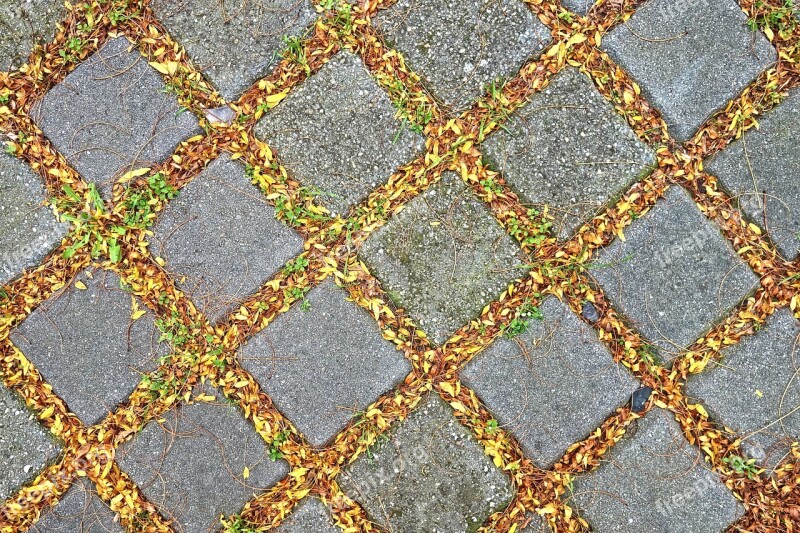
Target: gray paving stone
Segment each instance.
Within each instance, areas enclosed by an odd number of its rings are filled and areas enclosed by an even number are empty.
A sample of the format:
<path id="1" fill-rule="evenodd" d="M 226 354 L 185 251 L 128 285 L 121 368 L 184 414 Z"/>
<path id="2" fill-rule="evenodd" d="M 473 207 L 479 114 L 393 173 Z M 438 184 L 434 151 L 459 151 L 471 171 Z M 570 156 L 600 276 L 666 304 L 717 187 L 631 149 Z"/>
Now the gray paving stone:
<path id="1" fill-rule="evenodd" d="M 126 530 L 119 523 L 119 518 L 99 497 L 93 485 L 85 478 L 78 478 L 54 508 L 43 513 L 40 519 L 29 531 L 36 533 L 122 533 Z"/>
<path id="2" fill-rule="evenodd" d="M 362 200 L 376 187 L 386 182 L 397 167 L 411 160 L 424 146 L 423 137 L 408 130 L 395 117 L 395 111 L 389 98 L 371 77 L 360 58 L 348 52 L 341 52 L 263 118 L 256 126 L 255 133 L 274 149 L 279 158 L 293 176 L 321 193 L 319 200 L 334 213 L 344 214 L 350 206 Z"/>
<path id="3" fill-rule="evenodd" d="M 276 219 L 274 208 L 267 203 L 260 189 L 250 183 L 241 164 L 224 155 L 211 164 L 181 191 L 179 196 L 169 204 L 155 226 L 150 252 L 167 260 L 167 268 L 175 277 L 179 287 L 188 293 L 194 302 L 213 322 L 225 316 L 243 299 L 256 291 L 291 258 L 303 252 L 303 240 L 298 234 Z"/>
<path id="4" fill-rule="evenodd" d="M 73 285 L 44 303 L 11 333 L 11 340 L 37 368 L 59 396 L 67 402 L 69 408 L 87 424 L 95 423 L 127 398 L 138 383 L 142 372 L 149 370 L 157 364 L 156 359 L 167 352 L 167 347 L 159 344 L 160 331 L 155 327 L 153 315 L 149 312 L 132 322 L 132 296 L 120 288 L 120 279 L 113 273 L 96 270 L 82 272 L 76 279 L 88 288 L 82 290 Z M 145 305 L 137 301 L 138 310 L 145 310 Z M 91 271 L 93 278 L 87 276 Z"/>
<path id="5" fill-rule="evenodd" d="M 570 445 L 588 436 L 618 407 L 626 404 L 637 385 L 630 373 L 614 362 L 612 356 L 597 338 L 597 334 L 582 322 L 558 298 L 550 297 L 540 308 L 544 320 L 530 319 L 528 331 L 512 340 L 501 338 L 470 362 L 462 373 L 465 384 L 473 389 L 495 415 L 501 426 L 510 431 L 519 439 L 526 453 L 535 462 L 546 469 L 559 459 Z"/>
<path id="6" fill-rule="evenodd" d="M 229 516 L 239 512 L 247 501 L 280 481 L 288 472 L 288 465 L 284 460 L 270 461 L 268 446 L 236 408 L 226 402 L 222 394 L 202 385 L 195 392 L 216 397 L 215 401 L 204 401 L 182 406 L 162 416 L 163 422 L 151 422 L 137 437 L 120 448 L 117 457 L 122 470 L 129 474 L 150 502 L 154 504 L 165 517 L 175 520 L 172 525 L 176 532 L 183 533 L 205 532 L 218 529 L 221 515 Z M 245 467 L 249 470 L 245 478 Z"/>
<path id="7" fill-rule="evenodd" d="M 686 391 L 690 397 L 701 399 L 712 417 L 735 431 L 738 437 L 749 437 L 743 441 L 743 450 L 761 464 L 772 466 L 781 461 L 791 442 L 800 440 L 800 382 L 797 371 L 796 345 L 800 327 L 788 309 L 780 309 L 771 316 L 762 330 L 754 336 L 746 337 L 738 344 L 724 350 L 723 364 L 714 366 L 688 380 Z"/>
<path id="8" fill-rule="evenodd" d="M 485 153 L 493 160 L 523 201 L 530 204 L 548 204 L 556 219 L 554 226 L 560 238 L 568 237 L 601 206 L 651 170 L 655 162 L 655 154 L 634 134 L 625 121 L 599 93 L 590 80 L 576 69 L 568 68 L 557 76 L 545 90 L 537 94 L 505 124 L 505 128 L 492 135 L 483 145 Z"/>
<path id="9" fill-rule="evenodd" d="M 24 483 L 32 479 L 50 462 L 60 453 L 61 448 L 50 436 L 47 430 L 39 425 L 34 414 L 27 409 L 20 399 L 0 383 L 0 502 L 10 497 L 18 491 Z"/>
<path id="10" fill-rule="evenodd" d="M 499 296 L 512 280 L 523 275 L 520 249 L 494 220 L 486 207 L 475 198 L 455 173 L 447 172 L 438 183 L 410 202 L 405 209 L 366 241 L 359 253 L 393 298 L 398 300 L 434 342 L 441 344 L 460 327 L 478 316 L 485 305 Z"/>
<path id="11" fill-rule="evenodd" d="M 713 223 L 707 220 L 685 191 L 675 185 L 649 213 L 625 230 L 626 241 L 616 240 L 600 253 L 591 272 L 610 299 L 660 351 L 662 356 L 675 352 L 691 343 L 736 305 L 757 285 L 758 279 L 745 263 L 741 261 Z"/>
<path id="12" fill-rule="evenodd" d="M 510 481 L 492 462 L 472 436 L 453 416 L 451 408 L 437 396 L 428 398 L 382 442 L 360 458 L 342 474 L 340 483 L 346 494 L 362 504 L 374 522 L 395 533 L 415 533 L 421 531 L 435 531 L 441 533 L 474 533 L 492 513 L 500 510 L 510 502 L 513 493 Z"/>
<path id="13" fill-rule="evenodd" d="M 594 531 L 639 533 L 643 531 L 665 533 L 718 533 L 741 516 L 743 509 L 717 476 L 706 468 L 699 451 L 689 445 L 672 415 L 658 408 L 636 422 L 610 452 L 605 462 L 594 472 L 577 478 L 574 483 L 574 492 L 571 500 Z"/>
<path id="14" fill-rule="evenodd" d="M 581 15 L 585 15 L 594 3 L 594 0 L 561 0 L 562 6 L 567 9 Z"/>
<path id="15" fill-rule="evenodd" d="M 345 301 L 346 293 L 330 280 L 308 292 L 306 299 L 311 308 L 304 310 L 302 304 L 297 304 L 251 340 L 240 352 L 243 366 L 253 374 L 278 407 L 314 445 L 321 446 L 343 428 L 350 419 L 411 373 L 411 365 L 392 344 L 382 338 L 379 328 L 369 313 L 351 302 Z"/>
<path id="16" fill-rule="evenodd" d="M 56 148 L 83 177 L 92 182 L 108 197 L 114 180 L 133 168 L 147 166 L 164 161 L 183 139 L 199 132 L 198 123 L 192 112 L 182 112 L 174 95 L 162 92 L 164 85 L 161 77 L 135 49 L 127 51 L 132 45 L 122 36 L 113 39 L 66 77 L 64 81 L 51 89 L 32 112 L 33 118 Z"/>
<path id="17" fill-rule="evenodd" d="M 673 135 L 680 141 L 688 139 L 706 118 L 717 109 L 722 108 L 763 70 L 777 59 L 776 51 L 762 34 L 750 31 L 746 25 L 747 18 L 735 0 L 726 0 L 695 2 L 675 2 L 671 0 L 650 0 L 641 7 L 626 24 L 622 24 L 605 37 L 602 46 L 640 85 L 645 95 L 662 113 Z"/>
<path id="18" fill-rule="evenodd" d="M 284 46 L 283 36 L 300 36 L 315 20 L 315 12 L 309 0 L 284 0 L 220 2 L 212 0 L 155 0 L 152 5 L 156 15 L 165 26 L 168 32 L 185 47 L 193 61 L 218 89 L 224 98 L 231 101 L 260 78 L 268 74 L 280 60 L 279 53 Z"/>
<path id="19" fill-rule="evenodd" d="M 754 221 L 766 229 L 782 255 L 790 259 L 796 258 L 800 247 L 800 169 L 800 152 L 796 149 L 800 141 L 800 91 L 795 90 L 778 108 L 759 118 L 760 128 L 750 130 L 739 140 L 715 157 L 706 165 L 706 169 L 720 179 L 723 185 L 739 198 L 739 205 Z"/>
<path id="20" fill-rule="evenodd" d="M 56 247 L 67 232 L 68 225 L 60 223 L 49 207 L 45 206 L 45 190 L 39 176 L 35 175 L 27 165 L 10 155 L 3 153 L 0 157 L 0 284 L 8 282 L 27 268 L 37 266 L 52 249 Z"/>
<path id="21" fill-rule="evenodd" d="M 57 0 L 0 0 L 0 30 L 4 34 L 0 44 L 0 72 L 18 68 L 27 62 L 30 53 L 36 45 L 48 43 L 54 37 L 56 26 L 65 15 L 64 3 Z"/>
<path id="22" fill-rule="evenodd" d="M 275 531 L 278 533 L 340 533 L 342 530 L 335 526 L 332 520 L 330 511 L 318 498 L 307 497 Z"/>
<path id="23" fill-rule="evenodd" d="M 550 39 L 550 32 L 523 2 L 516 0 L 469 0 L 455 4 L 442 0 L 401 0 L 391 8 L 377 15 L 373 21 L 391 44 L 395 45 L 405 57 L 410 68 L 426 79 L 432 94 L 457 110 L 464 109 L 484 92 L 484 86 L 499 77 L 509 78 L 515 75 L 528 58 L 541 51 Z"/>

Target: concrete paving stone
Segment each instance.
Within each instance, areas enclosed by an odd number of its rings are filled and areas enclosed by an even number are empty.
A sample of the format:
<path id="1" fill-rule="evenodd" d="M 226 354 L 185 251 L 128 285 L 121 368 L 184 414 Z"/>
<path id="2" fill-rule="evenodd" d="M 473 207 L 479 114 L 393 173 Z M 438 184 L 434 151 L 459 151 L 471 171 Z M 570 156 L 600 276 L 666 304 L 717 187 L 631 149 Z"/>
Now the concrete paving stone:
<path id="1" fill-rule="evenodd" d="M 782 104 L 764 116 L 758 118 L 760 129 L 750 129 L 739 141 L 734 143 L 707 163 L 706 170 L 719 178 L 723 186 L 738 198 L 740 208 L 753 220 L 766 229 L 782 255 L 789 259 L 797 258 L 800 245 L 800 152 L 796 149 L 800 141 L 800 91 L 794 89 Z"/>
<path id="2" fill-rule="evenodd" d="M 369 192 L 386 182 L 397 167 L 410 161 L 425 146 L 423 137 L 407 129 L 395 116 L 395 110 L 388 96 L 372 78 L 359 57 L 348 52 L 341 52 L 267 114 L 255 127 L 256 134 L 272 148 L 293 177 L 320 193 L 318 200 L 335 214 L 345 214 L 349 207 L 365 198 Z"/>
<path id="3" fill-rule="evenodd" d="M 283 37 L 301 35 L 315 20 L 316 14 L 311 2 L 307 0 L 230 1 L 220 2 L 213 0 L 155 0 L 152 4 L 155 14 L 164 25 L 169 33 L 183 45 L 192 60 L 217 88 L 225 99 L 232 101 L 242 92 L 262 77 L 268 75 L 280 59 L 279 53 L 284 46 Z"/>
<path id="4" fill-rule="evenodd" d="M 620 194 L 632 183 L 648 174 L 655 164 L 655 154 L 647 145 L 641 142 L 626 122 L 598 92 L 588 77 L 572 67 L 560 73 L 545 90 L 537 94 L 506 123 L 505 127 L 490 137 L 483 145 L 485 153 L 498 167 L 524 203 L 538 205 L 547 204 L 555 218 L 554 228 L 560 238 L 567 238 L 602 205 Z"/>
<path id="5" fill-rule="evenodd" d="M 530 319 L 528 332 L 513 339 L 502 338 L 472 360 L 461 374 L 465 384 L 473 389 L 496 417 L 501 426 L 516 436 L 528 456 L 541 467 L 549 468 L 560 458 L 571 444 L 585 438 L 618 408 L 626 404 L 638 384 L 629 372 L 614 362 L 610 353 L 597 338 L 597 334 L 576 317 L 565 304 L 551 296 L 540 308 L 544 320 Z"/>
<path id="6" fill-rule="evenodd" d="M 342 429 L 351 418 L 401 381 L 411 372 L 410 364 L 392 343 L 383 339 L 376 323 L 369 313 L 346 299 L 346 292 L 329 280 L 307 293 L 305 309 L 301 301 L 253 338 L 239 353 L 243 367 L 253 374 L 278 407 L 315 446 L 321 446 Z"/>
<path id="7" fill-rule="evenodd" d="M 239 302 L 257 290 L 290 259 L 303 252 L 303 240 L 297 233 L 276 219 L 274 208 L 268 204 L 261 190 L 250 182 L 241 164 L 224 155 L 212 163 L 180 192 L 179 196 L 169 204 L 155 226 L 153 240 L 150 247 L 151 253 L 164 258 L 180 289 L 188 293 L 194 302 L 213 323 L 236 308 Z"/>
<path id="8" fill-rule="evenodd" d="M 568 503 L 576 505 L 581 516 L 587 520 L 594 531 L 640 533 L 644 531 L 664 533 L 719 533 L 743 514 L 742 507 L 716 474 L 708 470 L 700 453 L 686 441 L 678 424 L 667 410 L 656 409 L 633 423 L 623 438 L 611 450 L 597 470 L 577 477 L 574 483 L 573 494 L 567 494 Z"/>
<path id="9" fill-rule="evenodd" d="M 123 533 L 125 530 L 119 522 L 119 517 L 99 497 L 92 483 L 85 478 L 78 478 L 54 508 L 44 511 L 39 521 L 29 530 L 33 533 Z"/>
<path id="10" fill-rule="evenodd" d="M 132 322 L 135 301 L 137 310 L 146 310 L 145 305 L 121 289 L 119 278 L 114 273 L 98 270 L 87 270 L 77 276 L 76 282 L 41 305 L 11 333 L 11 340 L 36 367 L 73 412 L 86 424 L 94 424 L 126 399 L 139 382 L 142 373 L 154 368 L 158 357 L 167 353 L 168 347 L 159 343 L 160 333 L 150 312 Z M 87 289 L 77 288 L 77 283 L 83 284 Z"/>
<path id="11" fill-rule="evenodd" d="M 288 464 L 283 460 L 271 461 L 268 446 L 235 406 L 227 402 L 221 393 L 201 384 L 195 390 L 195 395 L 214 396 L 215 400 L 206 399 L 187 405 L 182 405 L 150 423 L 132 440 L 118 449 L 117 456 L 121 469 L 130 475 L 147 499 L 157 507 L 164 517 L 174 520 L 172 525 L 177 533 L 191 533 L 217 530 L 221 515 L 229 516 L 239 513 L 247 501 L 277 483 L 288 474 Z"/>
<path id="12" fill-rule="evenodd" d="M 61 241 L 66 234 L 69 225 L 59 222 L 50 208 L 45 205 L 45 190 L 41 180 L 26 164 L 10 155 L 4 153 L 0 155 L 0 284 L 6 283 L 21 273 L 24 269 L 38 265 Z"/>
<path id="13" fill-rule="evenodd" d="M 560 0 L 563 7 L 580 15 L 585 15 L 595 2 L 592 0 Z"/>
<path id="14" fill-rule="evenodd" d="M 372 521 L 386 529 L 398 533 L 416 533 L 422 531 L 435 531 L 439 533 L 475 533 L 491 514 L 504 508 L 514 496 L 510 480 L 495 466 L 467 429 L 454 418 L 451 408 L 437 396 L 428 396 L 405 421 L 399 422 L 386 438 L 378 443 L 343 472 L 339 483 L 346 494 L 363 505 Z"/>
<path id="15" fill-rule="evenodd" d="M 431 93 L 456 111 L 464 109 L 484 93 L 484 87 L 499 77 L 512 78 L 528 59 L 541 51 L 550 40 L 550 32 L 524 3 L 518 0 L 468 0 L 455 4 L 442 0 L 400 0 L 394 6 L 377 14 L 373 22 L 391 45 L 395 46 L 406 58 L 409 68 L 424 78 Z"/>
<path id="16" fill-rule="evenodd" d="M 115 180 L 133 168 L 151 166 L 166 159 L 181 141 L 201 131 L 194 115 L 181 109 L 175 96 L 164 92 L 163 80 L 124 36 L 112 39 L 47 93 L 42 101 L 33 108 L 32 117 L 55 147 L 84 178 L 97 185 L 99 190 L 107 197 Z"/>
<path id="17" fill-rule="evenodd" d="M 383 288 L 408 311 L 434 343 L 442 344 L 460 327 L 478 317 L 484 306 L 499 296 L 512 280 L 523 275 L 521 252 L 517 245 L 492 218 L 486 206 L 474 197 L 460 178 L 454 172 L 446 172 L 439 182 L 411 201 L 405 209 L 368 239 L 359 251 L 359 255 L 383 284 Z"/>
<path id="18" fill-rule="evenodd" d="M 61 451 L 61 447 L 37 421 L 35 415 L 27 409 L 21 399 L 6 388 L 0 382 L 0 502 L 12 496 L 27 482 L 33 479 L 45 466 L 56 458 Z"/>
<path id="19" fill-rule="evenodd" d="M 336 527 L 331 517 L 331 513 L 327 507 L 317 498 L 309 497 L 304 500 L 280 526 L 275 529 L 276 533 L 340 533 L 342 530 Z"/>
<path id="20" fill-rule="evenodd" d="M 0 30 L 4 34 L 0 42 L 0 71 L 7 71 L 19 68 L 28 60 L 29 55 L 36 45 L 45 44 L 53 39 L 57 25 L 65 15 L 64 3 L 58 0 L 0 0 Z"/>
<path id="21" fill-rule="evenodd" d="M 688 139 L 715 110 L 722 108 L 762 71 L 777 60 L 777 53 L 768 40 L 759 32 L 753 32 L 746 26 L 747 18 L 735 0 L 697 1 L 649 0 L 626 22 L 604 37 L 602 46 L 640 85 L 646 98 L 661 111 L 673 135 L 680 141 Z"/>
<path id="22" fill-rule="evenodd" d="M 653 344 L 664 359 L 690 344 L 722 318 L 752 290 L 757 286 L 758 279 L 745 263 L 741 261 L 713 223 L 705 218 L 686 191 L 675 185 L 643 218 L 634 222 L 625 232 L 626 240 L 617 240 L 600 252 L 590 272 L 600 284 L 611 301 Z"/>
<path id="23" fill-rule="evenodd" d="M 800 440 L 800 384 L 796 351 L 800 326 L 788 309 L 780 309 L 769 318 L 762 330 L 753 336 L 744 337 L 739 343 L 724 350 L 722 364 L 713 366 L 701 374 L 689 377 L 686 392 L 690 397 L 701 400 L 713 418 L 733 430 L 738 438 L 743 438 L 743 450 L 760 464 L 773 467 L 783 458 L 791 443 Z"/>

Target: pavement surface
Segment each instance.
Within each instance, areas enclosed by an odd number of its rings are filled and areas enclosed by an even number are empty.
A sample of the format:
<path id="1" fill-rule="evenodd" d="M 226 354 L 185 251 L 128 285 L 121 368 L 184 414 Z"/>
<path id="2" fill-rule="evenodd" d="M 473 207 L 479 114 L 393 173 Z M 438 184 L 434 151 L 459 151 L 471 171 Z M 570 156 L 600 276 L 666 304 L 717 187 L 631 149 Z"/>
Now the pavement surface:
<path id="1" fill-rule="evenodd" d="M 76 4 L 45 0 L 0 0 L 0 295 L 0 532 L 221 531 L 457 533 L 526 531 L 702 533 L 800 531 L 800 149 L 800 11 L 788 0 L 464 0 L 284 0 L 225 3 L 208 0 L 106 0 Z"/>

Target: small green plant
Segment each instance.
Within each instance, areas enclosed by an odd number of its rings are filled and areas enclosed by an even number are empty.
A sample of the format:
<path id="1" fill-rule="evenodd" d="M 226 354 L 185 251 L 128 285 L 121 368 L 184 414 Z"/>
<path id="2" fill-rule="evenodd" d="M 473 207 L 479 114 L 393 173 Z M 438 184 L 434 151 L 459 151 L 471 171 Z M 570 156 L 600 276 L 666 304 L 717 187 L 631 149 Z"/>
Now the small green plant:
<path id="1" fill-rule="evenodd" d="M 574 17 L 572 13 L 566 10 L 562 10 L 564 11 L 559 12 L 558 17 L 561 20 L 567 23 L 568 24 L 572 24 L 574 21 Z"/>
<path id="2" fill-rule="evenodd" d="M 527 301 L 523 305 L 518 316 L 514 318 L 511 322 L 501 327 L 501 331 L 504 337 L 508 339 L 512 339 L 527 332 L 532 320 L 542 320 L 543 316 L 539 308 Z"/>
<path id="3" fill-rule="evenodd" d="M 309 260 L 304 256 L 300 256 L 286 264 L 283 270 L 285 274 L 289 275 L 293 273 L 303 271 L 307 268 L 309 264 Z"/>
<path id="4" fill-rule="evenodd" d="M 224 524 L 226 533 L 258 533 L 258 529 L 251 526 L 239 515 L 235 515 L 228 521 Z"/>
<path id="5" fill-rule="evenodd" d="M 274 462 L 282 458 L 283 454 L 281 453 L 280 448 L 288 439 L 289 435 L 288 431 L 285 430 L 278 433 L 273 439 L 270 445 L 269 454 L 270 459 Z"/>
<path id="6" fill-rule="evenodd" d="M 751 459 L 747 460 L 740 456 L 734 456 L 736 455 L 722 458 L 723 463 L 727 465 L 737 473 L 740 474 L 745 474 L 749 479 L 753 479 L 760 471 L 755 464 L 755 459 Z"/>
<path id="7" fill-rule="evenodd" d="M 777 10 L 773 10 L 761 15 L 748 19 L 748 26 L 752 31 L 756 31 L 762 28 L 768 33 L 777 32 L 784 38 L 797 26 L 798 22 L 794 15 L 794 0 L 785 0 L 783 6 Z M 757 1 L 755 7 L 760 10 L 765 7 L 764 1 Z"/>
<path id="8" fill-rule="evenodd" d="M 147 186 L 137 189 L 129 194 L 125 201 L 126 209 L 126 214 L 124 220 L 127 226 L 145 229 L 153 224 L 155 217 L 153 209 L 157 203 L 173 199 L 178 196 L 178 191 L 171 185 L 166 180 L 163 174 L 158 173 L 147 179 Z"/>
<path id="9" fill-rule="evenodd" d="M 502 186 L 495 182 L 493 178 L 490 177 L 480 181 L 481 186 L 489 193 L 497 194 L 502 193 L 503 189 Z"/>
<path id="10" fill-rule="evenodd" d="M 306 74 L 310 74 L 311 70 L 306 57 L 302 38 L 299 36 L 284 36 L 283 39 L 284 48 L 280 55 L 282 59 L 298 64 L 305 70 Z"/>
<path id="11" fill-rule="evenodd" d="M 497 420 L 496 419 L 492 419 L 488 421 L 487 426 L 487 433 L 492 434 L 493 434 L 498 430 L 499 424 Z"/>
<path id="12" fill-rule="evenodd" d="M 310 300 L 306 299 L 304 299 L 301 304 L 300 308 L 303 312 L 307 312 L 311 310 L 312 309 L 312 305 Z"/>
<path id="13" fill-rule="evenodd" d="M 79 37 L 71 37 L 66 43 L 66 47 L 59 50 L 59 54 L 64 62 L 74 62 L 78 60 L 82 51 L 83 51 L 84 43 Z"/>

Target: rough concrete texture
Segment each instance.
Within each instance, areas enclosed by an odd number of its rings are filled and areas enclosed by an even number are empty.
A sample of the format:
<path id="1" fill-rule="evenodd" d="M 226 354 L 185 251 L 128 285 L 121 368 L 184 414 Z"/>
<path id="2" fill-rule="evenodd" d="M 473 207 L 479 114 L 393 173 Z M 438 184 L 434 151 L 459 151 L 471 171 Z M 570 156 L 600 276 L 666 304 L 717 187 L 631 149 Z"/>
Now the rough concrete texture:
<path id="1" fill-rule="evenodd" d="M 180 288 L 188 293 L 194 302 L 212 322 L 221 319 L 237 306 L 240 301 L 256 291 L 291 258 L 303 252 L 303 241 L 299 235 L 275 218 L 275 211 L 267 202 L 261 190 L 250 182 L 241 164 L 224 155 L 211 164 L 181 191 L 178 197 L 169 204 L 155 226 L 151 253 L 166 260 L 168 270 L 174 274 Z"/>
<path id="2" fill-rule="evenodd" d="M 447 172 L 438 183 L 410 202 L 405 209 L 366 241 L 359 253 L 370 269 L 381 281 L 391 297 L 404 307 L 433 341 L 441 345 L 459 328 L 478 316 L 485 305 L 499 296 L 512 280 L 522 275 L 519 248 L 492 217 L 487 208 L 475 198 L 455 173 Z"/>
<path id="3" fill-rule="evenodd" d="M 695 340 L 736 305 L 757 285 L 758 279 L 745 263 L 741 261 L 713 223 L 705 218 L 686 191 L 674 185 L 650 212 L 625 230 L 626 241 L 617 240 L 600 252 L 590 272 L 604 289 L 606 295 L 658 349 L 662 358 L 666 359 Z"/>
<path id="4" fill-rule="evenodd" d="M 706 118 L 733 98 L 763 70 L 777 59 L 776 51 L 761 33 L 754 33 L 746 27 L 747 18 L 735 0 L 695 1 L 649 0 L 626 22 L 604 37 L 602 45 L 615 61 L 628 71 L 641 87 L 645 96 L 661 111 L 673 135 L 680 141 L 688 139 Z"/>
<path id="5" fill-rule="evenodd" d="M 718 177 L 733 196 L 738 198 L 740 208 L 755 222 L 766 229 L 782 255 L 790 260 L 796 258 L 800 247 L 800 152 L 797 148 L 800 143 L 800 91 L 794 90 L 780 106 L 759 119 L 759 129 L 751 129 L 740 139 L 707 163 L 706 170 Z"/>
<path id="6" fill-rule="evenodd" d="M 54 37 L 57 25 L 65 15 L 63 2 L 56 0 L 0 0 L 0 29 L 4 37 L 0 40 L 0 71 L 6 71 L 19 68 L 28 60 L 30 54 L 36 45 L 44 45 Z"/>
<path id="7" fill-rule="evenodd" d="M 637 387 L 636 381 L 628 371 L 614 362 L 612 356 L 597 338 L 597 334 L 577 318 L 565 304 L 551 296 L 540 308 L 544 320 L 530 319 L 528 331 L 512 340 L 501 338 L 488 349 L 474 358 L 462 373 L 466 385 L 473 389 L 496 417 L 500 425 L 511 432 L 521 443 L 527 455 L 541 467 L 548 468 L 561 457 L 570 445 L 588 436 L 617 408 L 627 403 L 631 394 Z"/>
<path id="8" fill-rule="evenodd" d="M 466 428 L 453 417 L 451 408 L 438 397 L 430 396 L 421 403 L 408 419 L 398 425 L 385 440 L 381 441 L 343 472 L 340 483 L 346 494 L 363 505 L 372 521 L 386 529 L 398 533 L 416 533 L 422 531 L 435 531 L 439 533 L 473 533 L 480 528 L 487 517 L 507 505 L 512 496 L 510 480 L 495 466 Z"/>
<path id="9" fill-rule="evenodd" d="M 789 310 L 784 308 L 777 311 L 769 319 L 763 329 L 754 336 L 745 337 L 737 344 L 724 350 L 722 363 L 688 379 L 687 395 L 701 400 L 713 418 L 736 432 L 732 439 L 743 438 L 743 451 L 763 465 L 773 466 L 782 460 L 791 443 L 800 440 L 800 379 L 797 361 L 797 344 L 800 327 Z"/>
<path id="10" fill-rule="evenodd" d="M 401 0 L 387 10 L 379 13 L 374 20 L 376 27 L 385 35 L 386 39 L 404 55 L 411 69 L 426 79 L 430 92 L 456 111 L 464 109 L 484 92 L 484 87 L 499 77 L 506 78 L 512 77 L 528 59 L 543 49 L 550 40 L 550 32 L 523 2 L 516 0 L 468 0 L 454 4 L 443 0 Z"/>
<path id="11" fill-rule="evenodd" d="M 39 521 L 29 530 L 33 533 L 122 533 L 126 530 L 119 522 L 119 518 L 99 497 L 91 482 L 84 478 L 78 478 L 54 508 L 44 511 Z"/>
<path id="12" fill-rule="evenodd" d="M 560 0 L 563 7 L 572 11 L 580 15 L 585 15 L 594 3 L 594 0 Z"/>
<path id="13" fill-rule="evenodd" d="M 160 332 L 155 326 L 153 315 L 149 311 L 136 320 L 131 320 L 135 310 L 147 310 L 144 305 L 121 288 L 119 279 L 115 274 L 98 270 L 87 270 L 77 276 L 75 282 L 39 307 L 11 333 L 11 340 L 36 367 L 73 412 L 86 424 L 95 423 L 126 399 L 136 386 L 142 373 L 156 366 L 156 359 L 168 352 L 168 347 L 159 344 Z"/>
<path id="14" fill-rule="evenodd" d="M 158 72 L 147 64 L 147 60 L 122 36 L 111 40 L 92 56 L 82 63 L 59 84 L 51 89 L 32 111 L 32 117 L 57 149 L 84 178 L 95 184 L 107 198 L 114 181 L 133 168 L 151 166 L 166 159 L 181 141 L 199 132 L 198 122 L 192 113 L 181 110 L 175 96 L 163 92 L 164 84 Z"/>
<path id="15" fill-rule="evenodd" d="M 50 251 L 58 245 L 66 233 L 68 226 L 59 222 L 50 208 L 45 205 L 45 191 L 40 177 L 34 174 L 26 164 L 3 152 L 0 156 L 0 284 L 6 283 L 21 273 L 24 269 L 38 265 Z"/>
<path id="16" fill-rule="evenodd" d="M 0 478 L 0 501 L 13 496 L 22 486 L 26 482 L 33 479 L 42 469 L 60 453 L 60 448 L 44 428 L 39 425 L 34 414 L 28 410 L 19 398 L 0 383 L 0 463 L 2 474 Z"/>
<path id="17" fill-rule="evenodd" d="M 342 530 L 335 526 L 331 517 L 331 513 L 325 505 L 318 499 L 312 497 L 308 497 L 302 502 L 298 506 L 283 523 L 279 527 L 275 529 L 276 533 L 340 533 Z"/>
<path id="18" fill-rule="evenodd" d="M 305 308 L 300 301 L 251 340 L 240 352 L 242 366 L 253 374 L 278 407 L 314 445 L 321 446 L 343 428 L 352 417 L 365 409 L 382 394 L 401 381 L 411 372 L 411 365 L 392 344 L 382 338 L 379 328 L 368 312 L 345 299 L 346 293 L 330 280 L 307 292 Z"/>
<path id="19" fill-rule="evenodd" d="M 410 161 L 424 146 L 423 137 L 411 131 L 395 118 L 395 111 L 388 96 L 371 77 L 359 57 L 347 52 L 341 52 L 263 118 L 256 126 L 255 133 L 274 149 L 279 159 L 293 176 L 320 194 L 318 201 L 336 214 L 345 214 L 349 207 L 365 198 L 370 191 L 386 182 L 397 167 Z"/>
<path id="20" fill-rule="evenodd" d="M 315 11 L 309 0 L 228 1 L 222 2 L 211 0 L 155 0 L 152 4 L 153 9 L 170 34 L 180 42 L 188 52 L 190 57 L 227 100 L 233 100 L 258 79 L 268 74 L 280 59 L 280 52 L 284 45 L 284 36 L 300 36 L 315 20 Z"/>
<path id="21" fill-rule="evenodd" d="M 117 453 L 117 458 L 122 469 L 129 474 L 150 502 L 155 504 L 164 517 L 174 520 L 172 526 L 177 533 L 192 533 L 216 530 L 219 526 L 219 517 L 239 513 L 246 502 L 281 480 L 288 472 L 288 465 L 282 460 L 270 461 L 268 446 L 241 414 L 238 408 L 226 402 L 222 394 L 206 386 L 199 386 L 195 391 L 197 402 L 174 409 L 148 425 L 131 441 L 122 446 Z"/>
<path id="22" fill-rule="evenodd" d="M 707 469 L 699 452 L 686 441 L 679 426 L 670 413 L 657 409 L 634 423 L 623 438 L 614 446 L 598 469 L 589 474 L 580 475 L 575 479 L 573 494 L 566 495 L 595 531 L 635 533 L 648 532 L 671 533 L 717 533 L 722 531 L 742 514 L 743 510 L 733 495 L 715 474 Z"/>
<path id="23" fill-rule="evenodd" d="M 567 238 L 602 205 L 619 194 L 633 182 L 647 174 L 655 163 L 654 152 L 640 141 L 625 121 L 599 93 L 589 78 L 575 69 L 570 68 L 560 73 L 544 91 L 538 93 L 506 123 L 504 128 L 491 136 L 483 145 L 485 154 L 494 162 L 523 202 L 535 205 L 540 211 L 545 203 L 555 217 L 554 230 L 560 238 Z"/>

